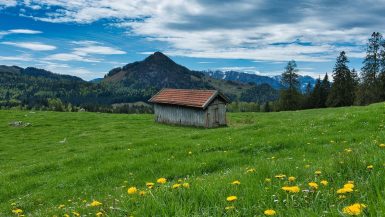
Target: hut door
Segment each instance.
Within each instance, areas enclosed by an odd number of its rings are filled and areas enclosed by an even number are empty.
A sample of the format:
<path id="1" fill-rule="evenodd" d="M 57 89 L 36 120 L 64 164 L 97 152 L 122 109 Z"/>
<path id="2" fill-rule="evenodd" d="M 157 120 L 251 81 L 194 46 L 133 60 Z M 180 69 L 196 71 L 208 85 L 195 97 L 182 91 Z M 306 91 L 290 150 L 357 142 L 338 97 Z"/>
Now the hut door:
<path id="1" fill-rule="evenodd" d="M 218 108 L 215 108 L 214 111 L 214 123 L 219 124 L 219 117 Z"/>

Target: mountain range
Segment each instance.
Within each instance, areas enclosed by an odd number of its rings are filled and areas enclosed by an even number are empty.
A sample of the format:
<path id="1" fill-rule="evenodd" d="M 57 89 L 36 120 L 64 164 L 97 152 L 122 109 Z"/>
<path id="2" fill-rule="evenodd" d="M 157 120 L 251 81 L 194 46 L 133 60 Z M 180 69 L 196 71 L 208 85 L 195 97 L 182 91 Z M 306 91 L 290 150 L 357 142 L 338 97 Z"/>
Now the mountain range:
<path id="1" fill-rule="evenodd" d="M 89 110 L 101 110 L 96 108 L 107 108 L 115 104 L 130 103 L 141 101 L 146 101 L 155 93 L 165 87 L 174 88 L 218 89 L 233 100 L 262 103 L 268 101 L 276 100 L 278 96 L 278 89 L 283 88 L 279 81 L 279 77 L 270 77 L 231 71 L 232 72 L 208 71 L 203 72 L 191 70 L 176 63 L 161 52 L 156 52 L 143 60 L 110 70 L 105 77 L 88 82 L 74 76 L 57 74 L 41 69 L 30 67 L 24 68 L 16 66 L 0 66 L 0 106 L 5 107 L 23 106 L 29 108 L 49 107 L 51 99 L 57 99 L 64 103 L 83 107 Z"/>

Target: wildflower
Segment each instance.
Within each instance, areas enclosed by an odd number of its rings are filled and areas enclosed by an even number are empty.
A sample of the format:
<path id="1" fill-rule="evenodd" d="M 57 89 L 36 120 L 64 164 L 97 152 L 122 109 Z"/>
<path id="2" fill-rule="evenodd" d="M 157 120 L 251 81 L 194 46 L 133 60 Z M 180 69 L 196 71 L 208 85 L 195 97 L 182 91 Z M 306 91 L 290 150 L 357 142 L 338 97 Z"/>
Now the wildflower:
<path id="1" fill-rule="evenodd" d="M 320 183 L 325 186 L 329 185 L 328 184 L 328 181 L 326 180 L 322 180 Z"/>
<path id="2" fill-rule="evenodd" d="M 266 178 L 265 181 L 266 182 L 271 182 L 271 179 L 270 178 Z"/>
<path id="3" fill-rule="evenodd" d="M 14 202 L 10 204 L 12 205 L 10 206 L 16 206 L 16 203 Z"/>
<path id="4" fill-rule="evenodd" d="M 318 170 L 316 172 L 315 170 L 315 175 L 319 175 L 317 176 L 321 175 L 322 172 Z"/>
<path id="5" fill-rule="evenodd" d="M 319 189 L 318 188 L 318 184 L 314 182 L 310 182 L 309 184 L 308 182 L 309 187 L 310 187 L 315 190 Z"/>
<path id="6" fill-rule="evenodd" d="M 229 202 L 233 202 L 237 200 L 237 196 L 229 196 L 225 199 Z"/>
<path id="7" fill-rule="evenodd" d="M 189 151 L 188 154 L 191 155 L 192 153 L 192 151 Z"/>
<path id="8" fill-rule="evenodd" d="M 384 148 L 385 146 L 385 144 L 380 144 L 379 147 Z"/>
<path id="9" fill-rule="evenodd" d="M 12 213 L 19 215 L 23 213 L 23 210 L 18 208 L 13 210 L 12 209 Z"/>
<path id="10" fill-rule="evenodd" d="M 70 217 L 70 215 L 66 214 L 62 215 L 65 217 Z"/>
<path id="11" fill-rule="evenodd" d="M 72 214 L 77 217 L 81 216 L 79 215 L 81 214 L 75 211 L 72 211 Z"/>
<path id="12" fill-rule="evenodd" d="M 372 170 L 373 169 L 373 165 L 368 165 L 367 168 L 368 170 Z"/>
<path id="13" fill-rule="evenodd" d="M 246 172 L 249 173 L 253 173 L 257 171 L 253 168 L 250 168 L 249 170 L 248 168 Z"/>
<path id="14" fill-rule="evenodd" d="M 233 185 L 240 185 L 241 184 L 239 180 L 236 180 L 231 183 Z"/>
<path id="15" fill-rule="evenodd" d="M 346 150 L 345 148 L 345 152 L 349 153 L 353 151 L 352 150 L 351 148 L 347 148 Z"/>
<path id="16" fill-rule="evenodd" d="M 96 216 L 98 217 L 103 216 L 103 213 L 99 211 L 99 212 L 96 213 Z"/>
<path id="17" fill-rule="evenodd" d="M 165 184 L 167 181 L 167 179 L 165 178 L 159 178 L 158 180 L 157 178 L 157 183 L 161 184 Z"/>
<path id="18" fill-rule="evenodd" d="M 147 193 L 144 191 L 140 191 L 139 194 L 141 196 L 143 196 Z"/>
<path id="19" fill-rule="evenodd" d="M 353 189 L 351 188 L 344 188 L 346 187 L 342 188 L 337 190 L 337 194 L 343 194 L 353 192 Z"/>
<path id="20" fill-rule="evenodd" d="M 280 175 L 276 175 L 275 178 L 282 179 L 286 177 L 286 175 L 282 174 L 278 174 Z"/>
<path id="21" fill-rule="evenodd" d="M 172 185 L 172 189 L 176 189 L 180 187 L 182 185 L 178 183 L 179 184 L 176 184 Z"/>
<path id="22" fill-rule="evenodd" d="M 351 182 L 346 183 L 348 184 L 344 184 L 343 188 L 349 188 L 353 189 L 355 187 L 353 183 Z"/>
<path id="23" fill-rule="evenodd" d="M 65 206 L 66 205 L 62 204 L 57 207 L 60 209 L 61 209 L 65 207 Z"/>
<path id="24" fill-rule="evenodd" d="M 276 211 L 271 209 L 267 209 L 269 210 L 265 210 L 264 213 L 265 215 L 270 216 L 276 215 Z"/>
<path id="25" fill-rule="evenodd" d="M 130 187 L 131 188 L 128 188 L 127 192 L 129 193 L 127 194 L 131 194 L 129 195 L 137 193 L 137 188 L 135 187 Z"/>
<path id="26" fill-rule="evenodd" d="M 366 209 L 366 205 L 364 204 L 356 203 L 354 204 L 343 208 L 343 212 L 344 214 L 353 215 L 360 215 L 362 212 L 365 207 Z"/>
<path id="27" fill-rule="evenodd" d="M 183 182 L 183 179 L 178 179 L 178 182 Z"/>
<path id="28" fill-rule="evenodd" d="M 156 185 L 152 182 L 146 182 L 146 184 L 147 188 L 151 189 L 155 187 L 153 186 Z"/>
<path id="29" fill-rule="evenodd" d="M 185 188 L 190 188 L 190 184 L 188 183 L 184 183 L 181 185 Z"/>
<path id="30" fill-rule="evenodd" d="M 96 200 L 93 200 L 90 205 L 92 207 L 94 207 L 102 205 L 102 203 Z"/>
<path id="31" fill-rule="evenodd" d="M 296 178 L 292 176 L 291 175 L 288 179 L 288 181 L 293 182 L 297 179 Z"/>
<path id="32" fill-rule="evenodd" d="M 226 212 L 227 211 L 235 209 L 235 207 L 233 206 L 228 206 L 226 207 L 225 208 Z"/>
<path id="33" fill-rule="evenodd" d="M 285 186 L 281 188 L 283 190 L 290 193 L 298 193 L 300 190 L 301 189 L 297 186 Z"/>
<path id="34" fill-rule="evenodd" d="M 347 197 L 344 195 L 339 195 L 339 199 L 345 199 Z"/>
<path id="35" fill-rule="evenodd" d="M 147 182 L 146 184 L 147 188 L 152 189 L 154 187 L 154 183 L 152 182 Z"/>

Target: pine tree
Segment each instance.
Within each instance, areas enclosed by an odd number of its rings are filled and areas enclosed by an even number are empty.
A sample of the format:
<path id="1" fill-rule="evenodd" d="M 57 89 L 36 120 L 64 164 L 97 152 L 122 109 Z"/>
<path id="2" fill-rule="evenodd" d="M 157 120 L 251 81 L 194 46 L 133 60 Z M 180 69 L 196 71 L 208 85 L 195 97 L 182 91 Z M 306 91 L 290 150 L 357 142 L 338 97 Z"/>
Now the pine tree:
<path id="1" fill-rule="evenodd" d="M 326 73 L 324 77 L 320 86 L 320 94 L 319 107 L 321 108 L 325 108 L 326 106 L 327 99 L 330 92 L 331 86 L 331 85 L 328 78 L 328 74 Z"/>
<path id="2" fill-rule="evenodd" d="M 316 82 L 310 97 L 310 108 L 316 108 L 320 107 L 321 85 L 321 80 L 319 77 L 316 81 Z"/>
<path id="3" fill-rule="evenodd" d="M 381 46 L 380 57 L 380 66 L 379 83 L 380 99 L 381 101 L 385 101 L 385 40 L 382 40 Z"/>
<path id="4" fill-rule="evenodd" d="M 336 61 L 335 66 L 333 70 L 333 79 L 334 81 L 329 94 L 326 104 L 331 107 L 348 106 L 353 105 L 355 96 L 355 82 L 352 74 L 347 65 L 348 61 L 349 62 L 344 51 L 342 51 Z"/>
<path id="5" fill-rule="evenodd" d="M 283 110 L 292 110 L 299 109 L 301 104 L 301 95 L 299 91 L 299 79 L 298 81 L 299 76 L 297 73 L 298 71 L 296 63 L 293 59 L 292 61 L 289 61 L 282 76 L 282 81 L 281 79 L 282 84 L 285 88 L 280 92 L 280 109 Z"/>
<path id="6" fill-rule="evenodd" d="M 367 104 L 380 101 L 380 86 L 379 78 L 381 66 L 381 45 L 383 42 L 382 35 L 378 32 L 373 32 L 373 33 L 367 45 L 367 53 L 365 58 L 363 62 L 364 65 L 361 70 L 362 83 L 361 86 L 359 101 L 360 104 Z"/>

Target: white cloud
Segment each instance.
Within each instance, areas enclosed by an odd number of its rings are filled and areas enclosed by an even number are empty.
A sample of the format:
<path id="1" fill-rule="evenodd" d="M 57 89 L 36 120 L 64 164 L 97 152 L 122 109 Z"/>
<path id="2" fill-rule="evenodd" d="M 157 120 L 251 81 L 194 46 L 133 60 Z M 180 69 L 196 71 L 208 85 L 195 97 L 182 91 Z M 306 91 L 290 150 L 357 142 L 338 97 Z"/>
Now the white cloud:
<path id="1" fill-rule="evenodd" d="M 74 53 L 82 56 L 90 54 L 103 54 L 107 55 L 118 54 L 126 54 L 126 52 L 121 50 L 110 47 L 104 46 L 88 45 L 88 46 L 76 48 L 74 49 Z"/>
<path id="2" fill-rule="evenodd" d="M 0 8 L 3 7 L 13 7 L 17 5 L 17 1 L 15 0 L 0 0 Z"/>
<path id="3" fill-rule="evenodd" d="M 12 29 L 7 31 L 11 34 L 39 34 L 43 32 L 40 31 L 28 29 Z"/>
<path id="4" fill-rule="evenodd" d="M 31 61 L 32 59 L 30 55 L 21 55 L 17 56 L 0 56 L 0 61 Z"/>
<path id="5" fill-rule="evenodd" d="M 44 60 L 65 61 L 71 61 L 88 62 L 98 62 L 102 61 L 99 59 L 95 59 L 86 57 L 73 53 L 56 53 L 58 54 L 53 54 L 48 56 L 44 58 Z"/>
<path id="6" fill-rule="evenodd" d="M 224 2 L 215 0 L 209 1 L 198 0 L 186 1 L 178 0 L 174 1 L 160 0 L 55 0 L 29 0 L 24 2 L 25 7 L 39 6 L 46 8 L 53 6 L 51 10 L 45 10 L 45 15 L 33 18 L 49 22 L 66 22 L 89 23 L 102 19 L 110 19 L 110 25 L 127 29 L 128 34 L 143 36 L 149 40 L 165 42 L 170 45 L 168 54 L 198 57 L 219 58 L 244 58 L 253 60 L 274 61 L 284 61 L 292 59 L 315 62 L 333 60 L 342 48 L 332 44 L 347 42 L 353 47 L 365 44 L 370 32 L 382 30 L 384 23 L 382 14 L 385 8 L 382 0 L 369 0 L 370 3 L 356 1 L 346 4 L 330 1 L 325 2 L 316 0 L 304 1 L 261 1 L 242 0 Z M 101 46 L 94 48 L 93 54 L 123 54 L 125 51 L 107 49 Z M 92 54 L 91 46 L 87 48 L 80 48 L 74 52 Z M 362 56 L 362 51 L 352 50 L 349 55 L 356 57 Z M 309 44 L 293 43 L 294 41 L 310 43 Z"/>
<path id="7" fill-rule="evenodd" d="M 54 50 L 57 48 L 54 46 L 45 44 L 38 42 L 2 42 L 0 43 L 3 44 L 18 47 L 27 49 L 37 51 L 47 51 Z"/>
<path id="8" fill-rule="evenodd" d="M 35 30 L 27 29 L 10 29 L 12 30 L 0 31 L 0 38 L 1 38 L 6 35 L 15 34 L 39 34 L 43 32 Z"/>

